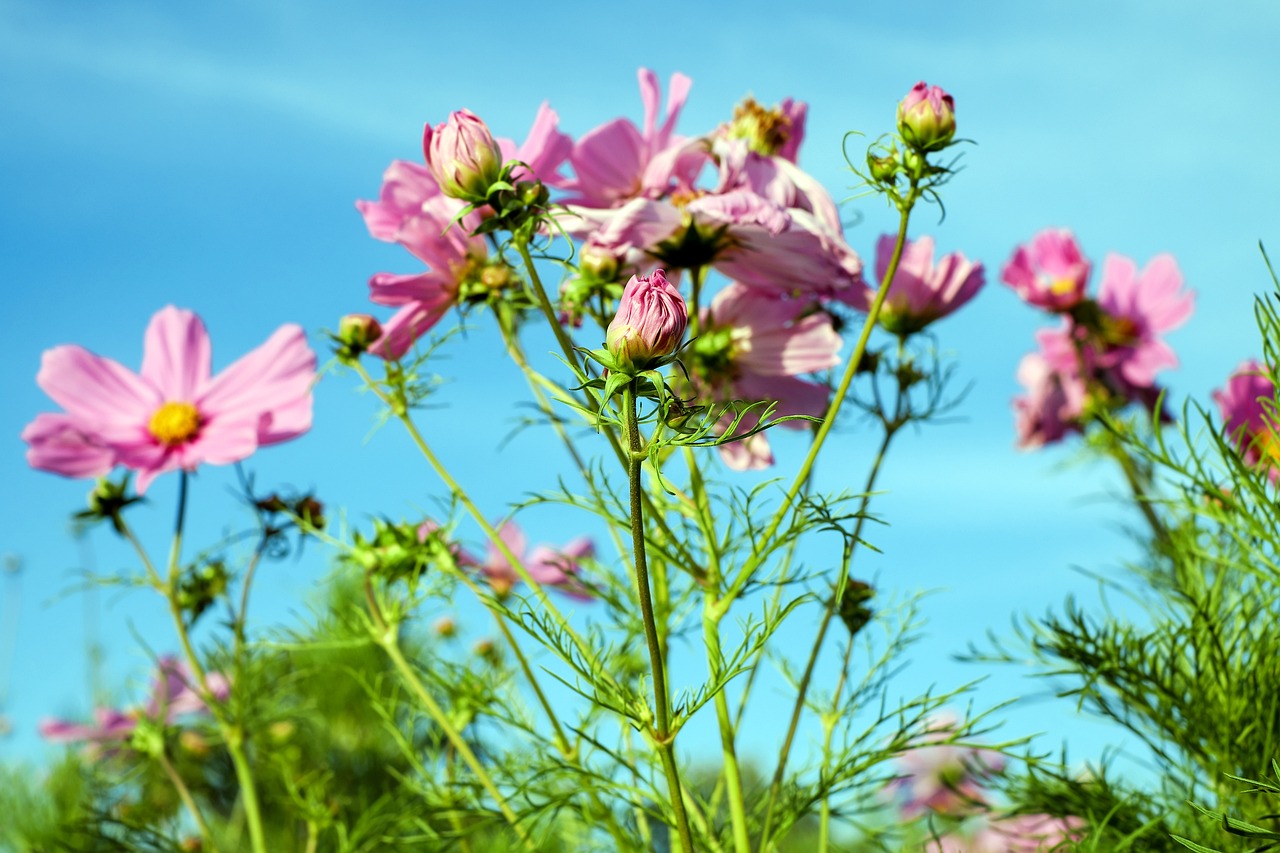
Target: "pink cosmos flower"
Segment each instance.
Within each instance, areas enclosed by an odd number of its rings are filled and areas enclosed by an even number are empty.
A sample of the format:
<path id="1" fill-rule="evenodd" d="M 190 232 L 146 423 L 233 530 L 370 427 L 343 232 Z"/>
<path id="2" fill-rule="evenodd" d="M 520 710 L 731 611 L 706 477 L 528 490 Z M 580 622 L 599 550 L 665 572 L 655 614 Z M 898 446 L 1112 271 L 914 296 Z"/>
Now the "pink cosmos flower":
<path id="1" fill-rule="evenodd" d="M 491 185 L 498 180 L 503 163 L 502 154 L 488 127 L 477 115 L 465 109 L 452 112 L 447 121 L 432 128 L 429 124 L 424 127 L 423 147 L 428 170 L 443 192 L 450 197 L 471 201 L 483 201 L 487 196 Z"/>
<path id="2" fill-rule="evenodd" d="M 623 290 L 617 313 L 608 326 L 606 336 L 606 346 L 620 367 L 637 371 L 646 369 L 656 361 L 675 352 L 683 339 L 688 321 L 688 307 L 678 289 L 668 281 L 663 270 L 658 269 L 649 277 L 633 276 Z"/>
<path id="3" fill-rule="evenodd" d="M 450 227 L 450 223 L 463 206 L 463 202 L 437 195 L 423 203 L 420 213 L 402 224 L 399 241 L 430 268 L 423 273 L 405 275 L 386 273 L 375 274 L 369 281 L 370 299 L 377 304 L 398 307 L 399 311 L 382 326 L 383 336 L 369 348 L 370 352 L 387 359 L 399 359 L 459 301 L 461 285 L 483 265 L 489 254 L 483 236 L 470 236 L 480 219 L 474 212 Z"/>
<path id="4" fill-rule="evenodd" d="M 954 135 L 956 128 L 954 98 L 940 87 L 927 85 L 924 81 L 919 81 L 901 101 L 898 108 L 898 129 L 906 143 L 922 150 L 932 151 L 944 148 Z"/>
<path id="5" fill-rule="evenodd" d="M 1280 436 L 1280 423 L 1274 405 L 1276 389 L 1269 372 L 1257 360 L 1249 360 L 1241 364 L 1228 380 L 1224 388 L 1213 392 L 1212 397 L 1217 404 L 1223 421 L 1223 431 L 1236 445 L 1247 465 L 1266 465 L 1273 480 L 1280 478 Z"/>
<path id="6" fill-rule="evenodd" d="M 564 188 L 572 193 L 569 203 L 595 208 L 607 208 L 617 206 L 641 195 L 658 196 L 667 191 L 673 178 L 680 174 L 689 185 L 705 160 L 705 156 L 674 133 L 675 124 L 691 89 L 691 79 L 677 72 L 670 79 L 666 112 L 662 125 L 658 124 L 660 89 L 656 74 L 648 69 L 640 69 L 638 74 L 644 111 L 643 129 L 637 128 L 629 119 L 619 118 L 593 129 L 578 140 L 568 158 L 576 177 L 565 183 Z"/>
<path id="7" fill-rule="evenodd" d="M 142 718 L 172 724 L 185 715 L 206 711 L 206 706 L 195 688 L 189 668 L 175 657 L 167 656 L 159 659 L 149 698 L 145 705 L 131 709 L 96 708 L 94 712 L 94 723 L 84 724 L 51 718 L 40 721 L 38 728 L 43 738 L 52 742 L 67 743 L 83 742 L 98 748 L 121 744 L 129 739 Z M 207 684 L 215 699 L 221 703 L 229 696 L 230 684 L 223 674 L 212 672 L 207 674 Z"/>
<path id="8" fill-rule="evenodd" d="M 949 738 L 959 722 L 953 715 L 943 714 L 929 721 L 927 732 L 914 745 L 896 759 L 900 775 L 887 789 L 898 794 L 902 813 L 910 818 L 927 812 L 956 816 L 968 813 L 986 804 L 986 794 L 982 786 L 987 778 L 1003 769 L 1004 759 L 1000 753 L 990 750 L 935 742 Z"/>
<path id="9" fill-rule="evenodd" d="M 1177 356 L 1159 335 L 1182 325 L 1194 311 L 1194 293 L 1182 290 L 1183 278 L 1173 257 L 1164 253 L 1153 258 L 1139 274 L 1135 262 L 1124 256 L 1109 254 L 1105 260 L 1097 304 L 1109 315 L 1105 333 L 1109 347 L 1098 356 L 1102 368 L 1114 369 L 1126 382 L 1139 387 L 1153 387 L 1158 370 L 1178 365 Z"/>
<path id="10" fill-rule="evenodd" d="M 1078 350 L 1069 324 L 1057 329 L 1042 329 L 1035 335 L 1042 350 L 1025 356 L 1019 366 L 1016 378 L 1027 390 L 1026 394 L 1014 400 L 1017 445 L 1023 449 L 1031 449 L 1062 440 L 1068 434 L 1079 431 L 1087 394 L 1086 371 L 1091 370 L 1093 364 L 1081 366 L 1081 353 L 1088 359 L 1090 350 Z"/>
<path id="11" fill-rule="evenodd" d="M 1035 235 L 1029 243 L 1018 247 L 1001 272 L 1001 280 L 1013 288 L 1017 295 L 1029 304 L 1056 312 L 1065 311 L 1083 301 L 1091 268 L 1072 232 L 1067 229 L 1047 229 Z"/>
<path id="12" fill-rule="evenodd" d="M 145 335 L 143 363 L 140 374 L 73 344 L 46 350 L 36 382 L 66 413 L 41 414 L 23 431 L 31 466 L 70 477 L 101 476 L 117 463 L 138 472 L 136 488 L 141 495 L 158 474 L 177 469 L 193 471 L 202 463 L 227 464 L 249 457 L 257 448 L 298 437 L 310 428 L 316 359 L 300 326 L 283 325 L 262 344 L 214 377 L 211 373 L 211 345 L 203 322 L 193 312 L 168 306 L 153 316 Z"/>
<path id="13" fill-rule="evenodd" d="M 932 322 L 953 312 L 971 299 L 985 284 L 983 264 L 969 262 L 960 252 L 943 256 L 934 266 L 934 240 L 927 236 L 904 244 L 902 256 L 879 316 L 879 323 L 892 334 L 909 335 L 922 329 Z M 877 281 L 883 281 L 896 243 L 895 235 L 888 234 L 881 237 L 877 243 L 876 270 Z M 859 298 L 865 298 L 866 304 L 852 303 L 858 310 L 869 311 L 872 295 L 870 291 L 854 290 Z"/>
<path id="14" fill-rule="evenodd" d="M 837 366 L 841 341 L 827 313 L 816 309 L 812 300 L 787 300 L 733 282 L 717 294 L 703 314 L 700 334 L 690 347 L 689 366 L 697 392 L 714 401 L 777 401 L 776 416 L 797 415 L 824 416 L 828 403 L 828 387 L 799 377 Z M 763 432 L 749 438 L 719 446 L 723 460 L 733 470 L 753 470 L 770 466 L 774 460 Z M 782 425 L 802 429 L 807 425 L 804 421 L 791 421 Z M 745 418 L 739 429 L 754 427 Z"/>
<path id="15" fill-rule="evenodd" d="M 951 832 L 931 842 L 927 849 L 928 853 L 1045 853 L 1069 848 L 1063 846 L 1080 839 L 1086 821 L 1077 817 L 1056 817 L 1044 814 L 1026 814 L 1000 818 L 984 816 L 978 820 L 976 826 L 967 826 L 961 831 Z"/>
<path id="16" fill-rule="evenodd" d="M 542 544 L 526 554 L 527 541 L 522 531 L 514 522 L 508 521 L 499 528 L 499 535 L 510 551 L 521 561 L 532 578 L 541 585 L 555 587 L 571 597 L 588 601 L 594 597 L 579 577 L 580 561 L 594 556 L 595 551 L 593 541 L 586 537 L 577 537 L 558 549 Z M 488 543 L 486 560 L 482 561 L 462 552 L 459 563 L 476 567 L 487 579 L 490 585 L 499 596 L 506 596 L 521 580 L 512 565 L 493 543 Z"/>

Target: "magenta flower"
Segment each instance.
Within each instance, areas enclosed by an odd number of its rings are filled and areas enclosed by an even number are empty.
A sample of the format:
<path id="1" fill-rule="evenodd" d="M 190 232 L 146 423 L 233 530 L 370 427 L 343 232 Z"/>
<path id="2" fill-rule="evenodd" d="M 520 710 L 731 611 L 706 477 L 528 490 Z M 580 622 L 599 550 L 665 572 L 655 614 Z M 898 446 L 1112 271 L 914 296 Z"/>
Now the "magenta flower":
<path id="1" fill-rule="evenodd" d="M 423 203 L 420 213 L 402 224 L 399 241 L 430 268 L 423 273 L 405 275 L 386 273 L 375 274 L 369 281 L 370 299 L 377 304 L 399 307 L 399 311 L 382 326 L 383 336 L 369 348 L 370 352 L 387 359 L 399 359 L 459 301 L 461 284 L 475 276 L 488 258 L 488 249 L 482 236 L 470 236 L 480 219 L 474 212 L 450 227 L 450 223 L 463 206 L 462 202 L 440 195 Z"/>
<path id="2" fill-rule="evenodd" d="M 207 707 L 195 688 L 189 668 L 175 657 L 167 656 L 159 659 L 149 698 L 145 705 L 129 709 L 96 708 L 93 723 L 85 724 L 50 718 L 41 721 L 38 727 L 42 737 L 53 742 L 67 743 L 84 742 L 96 748 L 119 746 L 130 738 L 142 718 L 171 725 L 184 716 L 205 711 Z M 207 683 L 214 700 L 222 702 L 229 696 L 230 684 L 221 673 L 207 673 Z"/>
<path id="3" fill-rule="evenodd" d="M 971 263 L 960 252 L 946 255 L 933 265 L 934 243 L 931 237 L 925 236 L 905 244 L 899 265 L 879 315 L 879 322 L 889 332 L 905 336 L 919 331 L 934 321 L 951 313 L 971 299 L 986 282 L 982 263 Z M 896 243 L 896 236 L 883 235 L 877 243 L 876 275 L 877 281 L 883 281 Z M 865 298 L 867 304 L 851 303 L 860 310 L 869 312 L 871 297 L 870 291 L 854 290 L 860 299 Z"/>
<path id="4" fill-rule="evenodd" d="M 1019 297 L 1029 304 L 1056 312 L 1068 310 L 1083 301 L 1091 267 L 1089 260 L 1085 258 L 1073 234 L 1067 229 L 1047 229 L 1035 235 L 1029 243 L 1018 247 L 1001 272 L 1001 280 L 1013 288 Z"/>
<path id="5" fill-rule="evenodd" d="M 948 738 L 955 730 L 958 722 L 954 716 L 945 713 L 929 721 L 927 731 L 917 740 L 917 744 L 898 756 L 899 777 L 891 782 L 887 790 L 898 795 L 902 813 L 908 817 L 929 813 L 956 816 L 966 814 L 986 805 L 986 795 L 983 786 L 988 778 L 1003 769 L 1004 759 L 1000 753 L 990 750 L 935 742 Z"/>
<path id="6" fill-rule="evenodd" d="M 611 208 L 642 195 L 653 196 L 665 194 L 673 178 L 680 174 L 690 184 L 706 157 L 693 147 L 686 147 L 683 140 L 674 134 L 675 125 L 690 90 L 692 80 L 677 72 L 670 79 L 666 112 L 662 125 L 658 124 L 660 88 L 656 74 L 648 69 L 640 69 L 638 74 L 644 111 L 643 130 L 626 118 L 615 119 L 590 131 L 578 140 L 568 158 L 576 177 L 563 186 L 572 193 L 569 203 L 595 208 Z"/>
<path id="7" fill-rule="evenodd" d="M 491 186 L 499 179 L 503 164 L 502 153 L 487 126 L 480 118 L 465 108 L 452 113 L 447 121 L 433 128 L 429 124 L 424 127 L 423 145 L 427 168 L 445 194 L 453 198 L 475 202 L 485 201 Z"/>
<path id="8" fill-rule="evenodd" d="M 1265 465 L 1272 479 L 1280 479 L 1280 424 L 1275 407 L 1275 387 L 1270 373 L 1255 360 L 1249 360 L 1240 365 L 1228 380 L 1224 388 L 1213 392 L 1212 397 L 1217 404 L 1223 421 L 1223 433 L 1234 442 L 1246 464 L 1253 466 Z"/>
<path id="9" fill-rule="evenodd" d="M 920 80 L 900 102 L 898 109 L 898 129 L 907 145 L 926 151 L 939 150 L 947 145 L 955 134 L 956 126 L 953 97 L 938 86 L 929 86 Z"/>
<path id="10" fill-rule="evenodd" d="M 698 394 L 715 402 L 738 400 L 748 402 L 777 401 L 777 416 L 800 415 L 823 417 L 828 405 L 828 387 L 799 377 L 837 366 L 842 341 L 831 324 L 830 314 L 816 309 L 812 301 L 780 299 L 768 293 L 732 283 L 717 294 L 703 316 L 701 333 L 692 345 L 688 363 Z M 774 461 L 763 432 L 747 439 L 719 446 L 723 460 L 733 470 L 752 470 L 766 467 Z M 744 419 L 738 429 L 753 428 L 756 419 Z M 790 421 L 782 425 L 805 429 L 804 421 Z"/>
<path id="11" fill-rule="evenodd" d="M 1182 325 L 1194 311 L 1194 293 L 1182 290 L 1183 278 L 1173 257 L 1167 254 L 1157 255 L 1139 274 L 1133 259 L 1111 253 L 1105 260 L 1097 304 L 1107 313 L 1103 334 L 1107 349 L 1098 355 L 1100 367 L 1114 370 L 1130 385 L 1149 388 L 1155 384 L 1155 373 L 1166 367 L 1175 367 L 1178 363 L 1177 357 L 1159 335 Z"/>
<path id="12" fill-rule="evenodd" d="M 668 281 L 663 270 L 658 269 L 649 277 L 633 276 L 623 290 L 617 313 L 608 326 L 606 334 L 606 346 L 621 370 L 636 372 L 648 369 L 676 351 L 684 337 L 688 320 L 688 307 L 678 289 Z"/>
<path id="13" fill-rule="evenodd" d="M 594 543 L 587 537 L 577 537 L 559 549 L 541 544 L 526 554 L 527 541 L 522 531 L 514 522 L 508 521 L 499 528 L 499 536 L 510 551 L 524 566 L 531 577 L 541 585 L 555 587 L 570 596 L 582 600 L 594 598 L 591 592 L 579 578 L 580 561 L 592 558 L 595 552 Z M 506 596 L 520 582 L 520 578 L 511 563 L 493 543 L 488 543 L 486 560 L 481 561 L 463 552 L 459 563 L 476 567 L 485 577 L 497 595 Z"/>
<path id="14" fill-rule="evenodd" d="M 1057 817 L 1045 814 L 1027 814 L 1002 817 L 981 816 L 974 825 L 967 825 L 960 831 L 952 832 L 930 842 L 927 853 L 1039 853 L 1067 849 L 1063 846 L 1079 839 L 1086 824 L 1080 817 Z"/>
<path id="15" fill-rule="evenodd" d="M 227 464 L 247 458 L 258 448 L 298 437 L 310 428 L 316 359 L 300 326 L 284 325 L 265 342 L 216 376 L 210 375 L 211 345 L 203 323 L 193 312 L 168 306 L 153 316 L 145 336 L 141 374 L 72 344 L 45 351 L 36 382 L 66 413 L 39 415 L 22 433 L 29 444 L 28 461 L 33 467 L 71 477 L 102 475 L 115 463 L 138 472 L 137 491 L 143 494 L 157 475 L 175 469 L 194 471 L 200 463 Z"/>

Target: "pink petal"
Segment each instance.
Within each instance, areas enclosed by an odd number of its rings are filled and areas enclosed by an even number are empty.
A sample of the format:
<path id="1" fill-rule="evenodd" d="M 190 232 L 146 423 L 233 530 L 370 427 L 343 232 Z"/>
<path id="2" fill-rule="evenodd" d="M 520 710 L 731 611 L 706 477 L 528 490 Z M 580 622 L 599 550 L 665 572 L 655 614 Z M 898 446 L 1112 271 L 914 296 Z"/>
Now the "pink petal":
<path id="1" fill-rule="evenodd" d="M 211 375 L 211 345 L 204 323 L 194 312 L 169 305 L 157 312 L 150 321 L 144 337 L 144 354 L 140 375 L 158 389 L 166 401 L 190 402 Z"/>
<path id="2" fill-rule="evenodd" d="M 233 451 L 233 446 L 243 449 L 245 441 L 240 431 L 245 423 L 257 426 L 259 444 L 266 445 L 293 438 L 309 429 L 311 422 L 311 389 L 315 376 L 316 356 L 307 344 L 305 332 L 296 324 L 286 324 L 271 335 L 266 342 L 239 359 L 208 383 L 195 403 L 206 420 L 199 439 L 208 443 L 209 450 L 222 458 Z"/>
<path id="3" fill-rule="evenodd" d="M 36 381 L 44 391 L 79 423 L 92 424 L 96 433 L 109 443 L 117 439 L 126 440 L 136 438 L 145 428 L 155 410 L 164 402 L 162 394 L 152 384 L 113 360 L 98 356 L 78 346 L 64 345 L 45 351 Z"/>
<path id="4" fill-rule="evenodd" d="M 405 304 L 390 320 L 382 324 L 383 334 L 368 350 L 376 356 L 390 360 L 397 360 L 403 357 L 418 339 L 437 324 L 453 303 L 451 299 L 431 302 L 415 301 Z"/>
<path id="5" fill-rule="evenodd" d="M 60 413 L 41 413 L 22 431 L 21 438 L 29 444 L 26 457 L 29 465 L 37 469 L 75 478 L 99 477 L 108 474 L 115 463 L 115 455 L 94 433 L 82 429 L 71 416 Z"/>

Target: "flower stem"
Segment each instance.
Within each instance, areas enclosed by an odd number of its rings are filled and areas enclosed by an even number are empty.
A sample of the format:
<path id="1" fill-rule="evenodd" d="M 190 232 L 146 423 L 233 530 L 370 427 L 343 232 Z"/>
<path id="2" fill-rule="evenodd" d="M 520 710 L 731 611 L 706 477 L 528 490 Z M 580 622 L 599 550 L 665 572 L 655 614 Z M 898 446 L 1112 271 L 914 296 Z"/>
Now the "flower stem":
<path id="1" fill-rule="evenodd" d="M 208 826 L 189 789 L 178 773 L 169 758 L 166 751 L 162 749 L 157 755 L 158 762 L 173 785 L 185 807 L 196 823 L 202 838 L 211 852 L 216 853 L 217 847 L 214 842 Z"/>
<path id="2" fill-rule="evenodd" d="M 370 576 L 366 574 L 364 587 L 368 608 L 376 629 L 374 639 L 389 657 L 403 680 L 435 723 L 443 732 L 457 753 L 473 772 L 479 782 L 494 800 L 499 810 L 529 851 L 537 851 L 531 838 L 483 765 L 426 687 L 400 649 L 396 629 L 388 624 L 377 601 Z"/>
<path id="3" fill-rule="evenodd" d="M 629 454 L 628 463 L 632 540 L 636 584 L 653 678 L 656 715 L 654 737 L 667 778 L 670 798 L 682 849 L 686 853 L 696 853 L 683 800 L 683 791 L 674 754 L 674 736 L 672 732 L 666 681 L 665 665 L 656 628 L 648 574 L 643 509 L 642 467 L 644 455 L 639 431 L 636 396 L 637 380 L 631 380 L 624 393 L 624 416 L 626 420 Z"/>

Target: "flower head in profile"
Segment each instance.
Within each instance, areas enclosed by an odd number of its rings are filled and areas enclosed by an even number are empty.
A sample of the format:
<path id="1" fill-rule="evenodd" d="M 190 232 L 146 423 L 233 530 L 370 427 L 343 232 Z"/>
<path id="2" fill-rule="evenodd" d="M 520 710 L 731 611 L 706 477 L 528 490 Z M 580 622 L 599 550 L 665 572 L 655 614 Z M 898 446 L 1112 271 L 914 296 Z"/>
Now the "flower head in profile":
<path id="1" fill-rule="evenodd" d="M 592 558 L 595 553 L 594 543 L 587 537 L 577 537 L 559 548 L 542 544 L 527 552 L 527 541 L 522 531 L 514 522 L 508 521 L 499 528 L 498 533 L 507 550 L 523 565 L 531 577 L 541 585 L 554 587 L 574 598 L 588 600 L 594 597 L 579 577 L 581 561 Z M 459 564 L 476 568 L 499 596 L 507 596 L 521 580 L 515 568 L 500 548 L 491 542 L 487 547 L 486 558 L 482 561 L 465 553 L 460 553 Z"/>
<path id="2" fill-rule="evenodd" d="M 1084 300 L 1091 267 L 1074 236 L 1068 229 L 1047 229 L 1035 235 L 1029 243 L 1019 246 L 1001 271 L 1001 280 L 1013 288 L 1017 295 L 1029 304 L 1054 312 L 1067 311 Z"/>
<path id="3" fill-rule="evenodd" d="M 79 723 L 48 717 L 40 722 L 39 731 L 47 741 L 63 743 L 85 743 L 98 750 L 118 748 L 127 742 L 143 719 L 171 725 L 184 716 L 208 710 L 196 687 L 189 668 L 175 657 L 167 656 L 159 659 L 147 702 L 141 706 L 125 709 L 100 707 L 94 710 L 92 723 Z M 230 684 L 223 674 L 211 672 L 205 677 L 214 701 L 224 702 L 230 694 Z"/>
<path id="4" fill-rule="evenodd" d="M 838 365 L 841 342 L 826 311 L 817 310 L 813 300 L 790 300 L 734 282 L 719 292 L 703 315 L 700 337 L 691 345 L 687 362 L 697 393 L 710 401 L 778 402 L 775 415 L 823 416 L 828 404 L 828 387 L 801 377 Z M 774 460 L 763 432 L 742 440 L 720 445 L 721 456 L 732 470 L 748 470 L 768 467 Z M 738 429 L 753 428 L 757 419 L 747 417 Z M 787 421 L 782 425 L 805 429 L 805 421 Z"/>
<path id="5" fill-rule="evenodd" d="M 1228 380 L 1224 388 L 1214 391 L 1212 397 L 1217 404 L 1223 421 L 1223 433 L 1234 442 L 1247 465 L 1265 467 L 1272 479 L 1280 479 L 1280 423 L 1274 402 L 1276 389 L 1270 372 L 1255 360 L 1249 360 L 1240 365 Z"/>
<path id="6" fill-rule="evenodd" d="M 947 254 L 934 263 L 934 240 L 926 236 L 905 243 L 900 261 L 880 312 L 879 323 L 889 332 L 905 336 L 918 332 L 934 321 L 948 315 L 972 299 L 986 282 L 983 264 L 968 261 L 961 253 Z M 896 242 L 895 235 L 883 235 L 877 243 L 876 278 L 882 281 L 887 271 Z M 851 303 L 860 310 L 868 311 L 870 307 L 870 293 L 864 290 L 854 290 L 855 294 L 867 304 Z"/>
<path id="7" fill-rule="evenodd" d="M 141 495 L 158 474 L 177 469 L 193 471 L 202 463 L 227 464 L 247 458 L 260 447 L 294 439 L 310 429 L 316 358 L 299 326 L 288 324 L 275 331 L 266 342 L 214 376 L 211 371 L 211 344 L 203 322 L 193 312 L 168 306 L 153 316 L 145 335 L 142 367 L 139 373 L 72 344 L 45 351 L 36 382 L 65 412 L 40 414 L 22 433 L 28 444 L 27 459 L 33 467 L 72 477 L 101 476 L 117 464 L 138 472 L 137 489 Z"/>
<path id="8" fill-rule="evenodd" d="M 663 270 L 657 269 L 649 277 L 633 276 L 623 290 L 618 309 L 606 332 L 606 347 L 621 370 L 635 372 L 650 369 L 679 348 L 688 324 L 688 306 L 678 289 L 668 281 Z"/>

